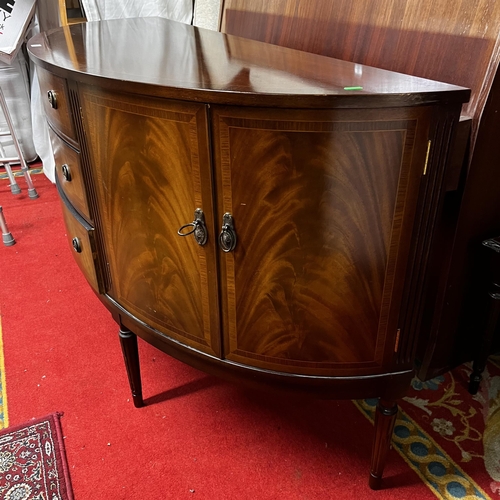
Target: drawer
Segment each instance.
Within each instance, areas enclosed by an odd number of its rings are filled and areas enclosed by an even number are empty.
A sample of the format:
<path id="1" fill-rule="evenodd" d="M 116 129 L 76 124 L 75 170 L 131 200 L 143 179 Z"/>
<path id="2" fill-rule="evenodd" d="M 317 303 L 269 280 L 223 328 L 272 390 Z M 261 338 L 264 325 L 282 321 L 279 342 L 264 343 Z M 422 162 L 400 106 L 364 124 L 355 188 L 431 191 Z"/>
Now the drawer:
<path id="1" fill-rule="evenodd" d="M 41 97 L 48 122 L 53 128 L 76 144 L 77 141 L 69 103 L 67 86 L 65 80 L 50 73 L 38 66 L 37 70 L 41 93 Z"/>
<path id="2" fill-rule="evenodd" d="M 49 131 L 55 160 L 56 174 L 59 184 L 69 201 L 79 213 L 90 222 L 90 213 L 82 173 L 79 153 L 65 143 L 58 135 L 51 130 Z"/>
<path id="3" fill-rule="evenodd" d="M 94 228 L 91 226 L 73 210 L 62 194 L 61 199 L 63 214 L 66 227 L 68 241 L 75 259 L 80 269 L 89 283 L 96 292 L 103 293 L 102 281 L 98 263 Z"/>

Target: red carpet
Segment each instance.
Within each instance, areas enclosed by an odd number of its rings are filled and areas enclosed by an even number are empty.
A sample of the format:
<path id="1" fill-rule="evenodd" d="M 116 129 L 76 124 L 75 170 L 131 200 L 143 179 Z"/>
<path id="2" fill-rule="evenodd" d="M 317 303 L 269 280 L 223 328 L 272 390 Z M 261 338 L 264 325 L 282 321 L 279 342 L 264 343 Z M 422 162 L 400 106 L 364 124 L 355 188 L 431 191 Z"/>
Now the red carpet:
<path id="1" fill-rule="evenodd" d="M 0 493 L 5 500 L 49 499 L 66 500 L 74 500 L 64 452 L 63 438 L 58 414 L 51 415 L 31 421 L 25 425 L 13 427 L 0 432 Z"/>
<path id="2" fill-rule="evenodd" d="M 117 326 L 91 291 L 73 260 L 66 238 L 55 187 L 42 175 L 33 175 L 33 182 L 40 195 L 39 200 L 29 200 L 26 194 L 13 198 L 4 180 L 0 184 L 0 200 L 10 230 L 18 243 L 12 247 L 1 246 L 0 305 L 3 332 L 9 420 L 12 426 L 57 410 L 64 411 L 65 446 L 76 500 L 105 499 L 155 500 L 191 498 L 224 500 L 319 499 L 430 499 L 436 497 L 420 478 L 393 449 L 389 455 L 384 490 L 373 492 L 367 486 L 373 427 L 351 401 L 298 401 L 252 392 L 205 375 L 140 342 L 144 392 L 147 407 L 136 410 L 132 404 L 119 344 Z"/>

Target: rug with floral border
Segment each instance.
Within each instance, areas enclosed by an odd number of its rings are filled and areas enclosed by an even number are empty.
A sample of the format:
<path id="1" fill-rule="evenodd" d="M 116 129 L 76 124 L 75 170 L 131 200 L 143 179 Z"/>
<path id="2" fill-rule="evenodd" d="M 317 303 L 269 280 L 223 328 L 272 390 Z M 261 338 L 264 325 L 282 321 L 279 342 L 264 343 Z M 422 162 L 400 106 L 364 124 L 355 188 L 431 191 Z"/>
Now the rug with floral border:
<path id="1" fill-rule="evenodd" d="M 500 356 L 494 356 L 489 359 L 478 394 L 473 397 L 467 390 L 471 364 L 465 364 L 446 374 L 425 382 L 414 379 L 410 394 L 401 402 L 393 439 L 393 447 L 439 498 L 450 500 L 464 500 L 500 498 Z M 376 400 L 355 401 L 359 409 L 373 422 Z"/>
<path id="2" fill-rule="evenodd" d="M 23 425 L 7 428 L 0 432 L 0 497 L 4 500 L 73 500 L 73 496 L 64 448 L 60 419 L 61 414 L 55 413 L 39 419 L 34 419 Z"/>

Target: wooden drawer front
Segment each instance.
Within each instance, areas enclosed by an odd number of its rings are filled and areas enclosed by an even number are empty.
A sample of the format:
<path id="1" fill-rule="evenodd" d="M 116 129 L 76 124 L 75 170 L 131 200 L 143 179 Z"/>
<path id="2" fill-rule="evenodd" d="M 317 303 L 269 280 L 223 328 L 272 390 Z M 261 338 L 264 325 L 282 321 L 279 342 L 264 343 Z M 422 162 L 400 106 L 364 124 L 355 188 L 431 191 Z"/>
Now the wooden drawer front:
<path id="1" fill-rule="evenodd" d="M 102 293 L 102 286 L 100 286 L 101 281 L 98 277 L 97 268 L 98 270 L 97 255 L 95 241 L 94 229 L 88 224 L 70 207 L 66 203 L 63 196 L 61 201 L 66 228 L 68 241 L 75 259 L 78 265 L 89 283 L 95 291 Z"/>
<path id="2" fill-rule="evenodd" d="M 90 221 L 90 214 L 82 174 L 79 153 L 69 146 L 52 131 L 50 131 L 50 136 L 54 154 L 57 178 L 60 186 L 71 203 L 86 219 Z"/>
<path id="3" fill-rule="evenodd" d="M 63 135 L 76 142 L 76 136 L 69 104 L 67 87 L 64 79 L 55 76 L 39 67 L 37 69 L 42 101 L 47 119 L 51 126 Z M 48 96 L 52 96 L 52 104 Z"/>

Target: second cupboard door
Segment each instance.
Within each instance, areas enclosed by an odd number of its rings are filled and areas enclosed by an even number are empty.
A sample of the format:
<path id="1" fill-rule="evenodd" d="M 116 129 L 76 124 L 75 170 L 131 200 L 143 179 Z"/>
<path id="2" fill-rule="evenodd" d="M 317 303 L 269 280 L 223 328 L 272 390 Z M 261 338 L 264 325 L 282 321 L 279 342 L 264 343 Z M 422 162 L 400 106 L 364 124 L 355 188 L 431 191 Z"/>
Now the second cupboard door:
<path id="1" fill-rule="evenodd" d="M 80 93 L 84 117 L 93 126 L 86 129 L 91 156 L 91 169 L 101 216 L 102 238 L 108 267 L 108 295 L 137 318 L 170 338 L 210 354 L 220 356 L 220 336 L 216 268 L 213 235 L 212 185 L 209 156 L 206 106 L 202 105 L 119 94 L 81 86 Z M 209 240 L 203 245 L 198 244 L 193 234 L 185 237 L 177 235 L 180 228 L 194 221 L 197 208 L 203 212 Z M 183 232 L 188 233 L 195 226 L 186 226 Z"/>
<path id="2" fill-rule="evenodd" d="M 224 251 L 220 251 L 224 354 L 227 359 L 265 369 L 315 375 L 371 374 L 385 372 L 392 363 L 398 340 L 398 319 L 418 190 L 426 156 L 430 117 L 428 109 L 356 111 L 274 111 L 271 120 L 269 110 L 240 110 L 228 107 L 213 107 L 212 112 L 214 150 L 218 198 L 218 223 L 229 222 L 221 236 Z M 230 248 L 232 228 L 236 236 L 236 247 Z"/>

